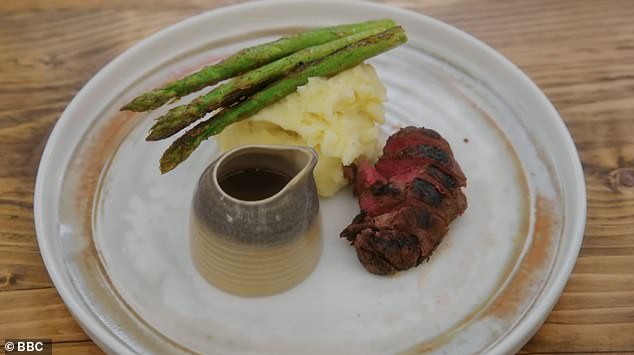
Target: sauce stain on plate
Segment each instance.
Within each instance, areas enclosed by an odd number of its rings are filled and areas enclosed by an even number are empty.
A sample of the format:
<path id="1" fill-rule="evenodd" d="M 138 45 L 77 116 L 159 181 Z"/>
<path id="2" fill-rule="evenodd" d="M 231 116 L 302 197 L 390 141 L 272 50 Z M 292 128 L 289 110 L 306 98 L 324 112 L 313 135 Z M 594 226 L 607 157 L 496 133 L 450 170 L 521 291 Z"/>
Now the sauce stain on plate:
<path id="1" fill-rule="evenodd" d="M 514 274 L 513 278 L 503 291 L 501 295 L 491 307 L 488 313 L 489 315 L 502 318 L 514 317 L 519 309 L 526 300 L 526 295 L 533 291 L 532 288 L 536 287 L 543 276 L 539 271 L 547 266 L 552 257 L 553 249 L 553 243 L 556 241 L 553 233 L 555 206 L 553 201 L 538 195 L 536 205 L 536 211 L 534 228 L 529 247 L 524 256 L 518 270 Z"/>

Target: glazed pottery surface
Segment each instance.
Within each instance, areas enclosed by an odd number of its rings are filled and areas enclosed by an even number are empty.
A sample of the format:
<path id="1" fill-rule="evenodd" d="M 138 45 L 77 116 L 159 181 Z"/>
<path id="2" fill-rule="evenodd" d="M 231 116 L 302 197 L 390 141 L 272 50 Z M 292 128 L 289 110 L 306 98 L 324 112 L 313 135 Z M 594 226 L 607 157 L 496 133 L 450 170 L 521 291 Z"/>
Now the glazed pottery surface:
<path id="1" fill-rule="evenodd" d="M 190 247 L 194 264 L 201 275 L 212 284 L 226 291 L 243 296 L 260 296 L 280 292 L 293 286 L 308 276 L 315 266 L 321 253 L 321 243 L 319 213 L 319 204 L 313 172 L 318 159 L 317 154 L 312 148 L 277 145 L 251 145 L 238 147 L 223 154 L 204 171 L 194 192 L 191 217 L 191 236 Z M 234 173 L 254 169 L 275 171 L 289 177 L 288 183 L 271 196 L 253 201 L 243 200 L 230 195 L 221 186 L 222 178 Z M 255 185 L 266 182 L 254 181 Z M 254 186 L 245 186 L 248 190 Z"/>

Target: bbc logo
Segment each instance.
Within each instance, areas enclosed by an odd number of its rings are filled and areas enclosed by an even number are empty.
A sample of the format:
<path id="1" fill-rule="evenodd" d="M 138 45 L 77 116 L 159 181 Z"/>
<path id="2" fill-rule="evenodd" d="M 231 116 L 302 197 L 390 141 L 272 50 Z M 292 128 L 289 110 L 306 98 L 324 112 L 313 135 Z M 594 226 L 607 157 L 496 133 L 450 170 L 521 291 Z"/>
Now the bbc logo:
<path id="1" fill-rule="evenodd" d="M 47 339 L 6 339 L 3 347 L 5 354 L 33 354 L 52 355 L 52 345 L 51 340 Z"/>

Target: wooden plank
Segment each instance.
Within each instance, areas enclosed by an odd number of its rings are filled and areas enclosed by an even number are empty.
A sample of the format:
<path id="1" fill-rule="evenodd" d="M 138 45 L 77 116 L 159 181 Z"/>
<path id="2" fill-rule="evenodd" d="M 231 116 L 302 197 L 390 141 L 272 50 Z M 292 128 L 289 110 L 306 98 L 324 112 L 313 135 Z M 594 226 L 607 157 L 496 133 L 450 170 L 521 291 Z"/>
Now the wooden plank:
<path id="1" fill-rule="evenodd" d="M 91 341 L 83 341 L 79 342 L 75 342 L 53 343 L 53 353 L 56 355 L 63 355 L 67 354 L 80 355 L 100 355 L 105 353 Z"/>
<path id="2" fill-rule="evenodd" d="M 54 289 L 49 287 L 45 289 L 19 290 L 0 292 L 0 335 L 0 339 L 13 338 L 31 338 L 50 339 L 54 342 L 71 341 L 83 341 L 88 340 L 87 336 L 72 317 Z"/>
<path id="3" fill-rule="evenodd" d="M 632 340 L 632 334 L 634 334 L 634 323 L 584 324 L 554 324 L 548 321 L 534 337 L 523 349 L 527 351 L 540 352 L 556 352 L 562 350 L 569 352 L 598 352 L 609 351 L 630 352 L 634 351 L 634 343 Z"/>

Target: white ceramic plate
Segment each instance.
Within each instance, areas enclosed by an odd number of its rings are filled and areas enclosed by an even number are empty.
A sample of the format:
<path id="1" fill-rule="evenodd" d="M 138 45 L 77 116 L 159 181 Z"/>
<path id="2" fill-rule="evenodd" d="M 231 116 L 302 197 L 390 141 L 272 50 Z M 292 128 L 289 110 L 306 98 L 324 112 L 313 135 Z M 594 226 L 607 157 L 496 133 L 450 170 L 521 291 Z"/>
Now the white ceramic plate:
<path id="1" fill-rule="evenodd" d="M 585 188 L 580 163 L 572 141 L 560 117 L 539 89 L 509 61 L 476 39 L 442 22 L 397 8 L 367 2 L 313 1 L 281 1 L 259 2 L 224 8 L 188 19 L 150 37 L 125 52 L 96 75 L 71 102 L 56 125 L 43 154 L 37 180 L 35 198 L 36 226 L 41 253 L 56 288 L 84 329 L 104 350 L 114 353 L 171 353 L 294 354 L 477 353 L 506 354 L 518 350 L 541 325 L 559 296 L 572 269 L 581 244 L 585 220 Z M 203 145 L 188 161 L 168 175 L 160 176 L 156 162 L 168 142 L 151 144 L 142 141 L 148 126 L 167 107 L 148 114 L 119 113 L 118 108 L 138 93 L 180 76 L 241 48 L 302 28 L 390 17 L 405 27 L 410 41 L 405 45 L 371 60 L 388 90 L 384 136 L 404 125 L 428 126 L 440 132 L 452 146 L 468 180 L 469 210 L 452 224 L 449 233 L 429 262 L 391 278 L 370 275 L 359 264 L 353 249 L 337 236 L 358 210 L 349 190 L 321 202 L 325 247 L 317 269 L 300 285 L 280 295 L 251 299 L 225 294 L 205 282 L 196 272 L 188 256 L 187 221 L 192 190 L 201 171 L 220 153 L 212 139 Z"/>

